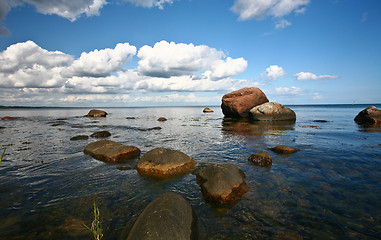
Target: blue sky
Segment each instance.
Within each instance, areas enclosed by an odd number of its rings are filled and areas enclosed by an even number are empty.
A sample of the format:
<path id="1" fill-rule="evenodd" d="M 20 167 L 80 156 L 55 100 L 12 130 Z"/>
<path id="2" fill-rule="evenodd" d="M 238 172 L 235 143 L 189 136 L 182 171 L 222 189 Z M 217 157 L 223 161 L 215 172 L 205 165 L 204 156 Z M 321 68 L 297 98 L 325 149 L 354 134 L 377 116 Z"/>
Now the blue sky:
<path id="1" fill-rule="evenodd" d="M 67 0 L 64 5 L 58 0 L 0 0 L 0 92 L 0 105 L 57 106 L 145 106 L 168 105 L 219 105 L 224 94 L 243 87 L 260 87 L 271 101 L 289 104 L 353 103 L 381 103 L 381 26 L 381 2 L 377 0 L 267 0 L 71 0 Z"/>

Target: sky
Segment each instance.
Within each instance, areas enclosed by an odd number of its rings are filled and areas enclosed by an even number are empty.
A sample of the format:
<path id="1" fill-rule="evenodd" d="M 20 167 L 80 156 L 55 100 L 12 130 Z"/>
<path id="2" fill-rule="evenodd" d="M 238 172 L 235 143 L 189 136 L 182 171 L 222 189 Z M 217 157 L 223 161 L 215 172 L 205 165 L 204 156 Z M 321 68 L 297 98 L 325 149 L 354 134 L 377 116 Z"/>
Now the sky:
<path id="1" fill-rule="evenodd" d="M 296 104 L 324 104 L 381 103 L 381 1 L 375 0 L 172 0 L 0 0 L 0 105 L 8 106 L 119 107 L 162 106 L 212 106 L 219 105 L 224 94 L 246 87 L 258 87 L 265 93 L 270 101 L 287 105 Z"/>

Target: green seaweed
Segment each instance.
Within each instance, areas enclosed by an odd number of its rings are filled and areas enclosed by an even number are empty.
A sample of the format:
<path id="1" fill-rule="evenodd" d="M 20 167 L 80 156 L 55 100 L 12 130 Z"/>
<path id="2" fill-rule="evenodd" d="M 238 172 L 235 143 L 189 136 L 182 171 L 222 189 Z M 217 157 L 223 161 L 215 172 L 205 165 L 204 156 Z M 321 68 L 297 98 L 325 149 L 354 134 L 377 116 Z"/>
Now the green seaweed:
<path id="1" fill-rule="evenodd" d="M 91 227 L 89 227 L 85 224 L 82 224 L 92 233 L 95 240 L 101 240 L 103 236 L 101 225 L 100 220 L 99 222 L 100 216 L 100 212 L 98 206 L 97 208 L 95 201 L 94 204 L 94 219 L 91 225 Z"/>

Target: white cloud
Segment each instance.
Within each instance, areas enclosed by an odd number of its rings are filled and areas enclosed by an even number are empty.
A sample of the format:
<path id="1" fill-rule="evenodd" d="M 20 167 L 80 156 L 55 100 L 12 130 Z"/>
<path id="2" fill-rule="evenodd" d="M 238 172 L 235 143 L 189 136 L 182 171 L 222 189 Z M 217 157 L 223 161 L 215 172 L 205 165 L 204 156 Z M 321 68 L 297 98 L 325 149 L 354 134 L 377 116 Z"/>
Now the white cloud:
<path id="1" fill-rule="evenodd" d="M 318 75 L 308 72 L 301 72 L 294 75 L 294 77 L 295 79 L 300 81 L 315 80 L 331 79 L 335 79 L 339 77 L 340 76 L 334 75 Z"/>
<path id="2" fill-rule="evenodd" d="M 292 86 L 294 87 L 276 87 L 275 89 L 275 93 L 281 95 L 301 95 L 303 94 L 303 90 L 299 88 Z"/>
<path id="3" fill-rule="evenodd" d="M 265 74 L 267 79 L 276 80 L 281 77 L 283 77 L 287 74 L 282 67 L 281 67 L 277 65 L 272 65 L 267 68 L 266 67 L 266 72 Z"/>
<path id="4" fill-rule="evenodd" d="M 313 93 L 312 99 L 315 100 L 319 100 L 323 98 L 319 93 L 315 92 L 316 93 Z"/>
<path id="5" fill-rule="evenodd" d="M 70 69 L 72 75 L 79 76 L 87 76 L 102 77 L 108 76 L 112 73 L 120 70 L 125 63 L 131 60 L 136 53 L 136 47 L 128 44 L 130 43 L 120 43 L 113 49 L 108 48 L 100 50 L 95 50 L 88 53 L 82 53 L 79 59 L 75 60 Z"/>
<path id="6" fill-rule="evenodd" d="M 141 74 L 146 76 L 168 78 L 176 76 L 188 76 L 200 71 L 209 71 L 205 73 L 213 79 L 217 79 L 229 77 L 240 73 L 246 70 L 247 65 L 247 61 L 242 58 L 234 59 L 230 58 L 224 59 L 225 57 L 224 53 L 213 48 L 203 45 L 196 46 L 192 44 L 177 43 L 163 41 L 156 43 L 153 47 L 145 45 L 138 51 L 138 57 L 140 58 L 138 70 Z"/>
<path id="7" fill-rule="evenodd" d="M 125 1 L 133 3 L 138 6 L 147 7 L 147 8 L 158 7 L 159 9 L 163 9 L 163 5 L 167 3 L 170 4 L 172 4 L 174 0 L 125 0 Z"/>
<path id="8" fill-rule="evenodd" d="M 282 29 L 292 25 L 292 23 L 284 19 L 283 19 L 279 21 L 275 26 L 276 29 Z"/>
<path id="9" fill-rule="evenodd" d="M 197 96 L 193 93 L 189 93 L 188 95 L 181 94 L 175 93 L 177 94 L 171 94 L 159 96 L 139 96 L 134 98 L 133 101 L 136 102 L 158 103 L 198 103 L 215 102 L 220 101 L 221 97 L 220 96 L 206 97 L 201 97 Z"/>
<path id="10" fill-rule="evenodd" d="M 231 10 L 235 13 L 239 15 L 239 20 L 257 19 L 258 20 L 262 19 L 268 16 L 277 17 L 283 17 L 293 12 L 299 13 L 304 12 L 303 7 L 304 6 L 309 4 L 310 0 L 236 0 Z"/>

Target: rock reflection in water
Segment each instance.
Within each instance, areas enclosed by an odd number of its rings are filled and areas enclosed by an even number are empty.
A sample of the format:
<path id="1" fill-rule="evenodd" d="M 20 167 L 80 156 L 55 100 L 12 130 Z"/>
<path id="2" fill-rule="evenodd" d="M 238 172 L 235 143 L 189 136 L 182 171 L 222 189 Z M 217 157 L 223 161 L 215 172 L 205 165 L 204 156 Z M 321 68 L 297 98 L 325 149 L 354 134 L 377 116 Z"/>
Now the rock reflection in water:
<path id="1" fill-rule="evenodd" d="M 222 124 L 222 131 L 227 134 L 239 135 L 247 137 L 256 136 L 279 134 L 284 131 L 294 130 L 295 125 L 295 121 L 255 121 L 248 119 L 242 119 L 224 118 Z"/>

